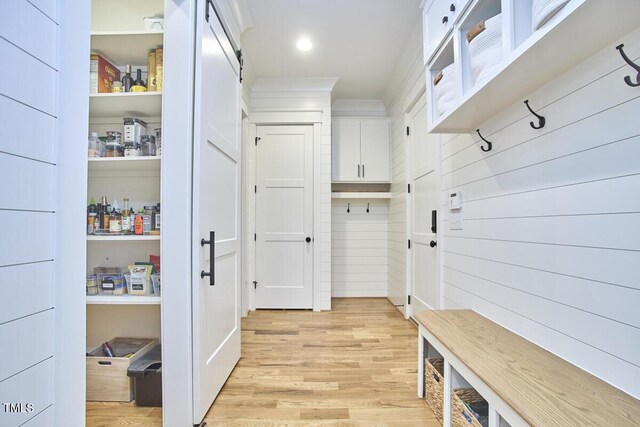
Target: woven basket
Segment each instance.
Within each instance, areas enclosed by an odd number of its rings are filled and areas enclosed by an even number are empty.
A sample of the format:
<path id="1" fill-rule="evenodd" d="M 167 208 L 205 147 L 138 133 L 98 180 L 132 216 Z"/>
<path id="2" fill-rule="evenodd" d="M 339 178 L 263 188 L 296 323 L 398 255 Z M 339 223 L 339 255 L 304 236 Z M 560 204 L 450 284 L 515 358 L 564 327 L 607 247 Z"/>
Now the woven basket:
<path id="1" fill-rule="evenodd" d="M 533 0 L 532 7 L 532 31 L 536 31 L 552 18 L 556 14 L 570 1 L 568 0 Z"/>
<path id="2" fill-rule="evenodd" d="M 456 100 L 455 71 L 455 63 L 453 63 L 441 70 L 442 75 L 441 79 L 436 83 L 434 81 L 433 92 L 437 111 L 439 115 L 442 115 L 452 107 Z"/>
<path id="3" fill-rule="evenodd" d="M 465 402 L 468 404 L 480 402 L 484 400 L 481 395 L 471 388 L 469 389 L 454 389 L 451 394 L 451 404 L 452 408 L 451 419 L 451 427 L 467 427 L 471 426 L 476 427 L 484 427 L 464 403 Z"/>
<path id="4" fill-rule="evenodd" d="M 440 358 L 435 359 L 425 359 L 425 400 L 434 413 L 436 418 L 441 422 L 443 421 L 444 384 L 444 359 Z"/>

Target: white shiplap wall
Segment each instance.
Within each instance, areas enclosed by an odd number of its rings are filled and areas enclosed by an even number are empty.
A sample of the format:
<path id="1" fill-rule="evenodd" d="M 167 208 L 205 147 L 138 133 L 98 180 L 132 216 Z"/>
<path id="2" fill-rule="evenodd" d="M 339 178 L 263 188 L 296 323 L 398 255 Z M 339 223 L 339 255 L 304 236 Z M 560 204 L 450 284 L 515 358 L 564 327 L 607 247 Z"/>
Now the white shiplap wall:
<path id="1" fill-rule="evenodd" d="M 426 87 L 422 54 L 422 25 L 420 21 L 413 31 L 384 96 L 384 100 L 388 114 L 392 118 L 391 125 L 391 157 L 392 179 L 391 191 L 392 195 L 389 206 L 388 241 L 388 299 L 404 313 L 404 305 L 406 301 L 406 273 L 407 241 L 406 219 L 407 201 L 407 190 L 405 162 L 406 149 L 406 130 L 405 115 Z"/>
<path id="2" fill-rule="evenodd" d="M 445 307 L 473 309 L 636 397 L 640 397 L 640 284 L 638 272 L 640 260 L 640 89 L 627 86 L 622 78 L 637 73 L 622 61 L 615 43 L 528 96 L 533 108 L 546 117 L 548 125 L 540 131 L 528 126 L 531 118 L 522 102 L 516 103 L 480 126 L 486 138 L 493 142 L 493 152 L 482 153 L 475 135 L 461 135 L 443 139 L 442 150 L 443 193 L 458 189 L 463 194 L 463 231 L 449 230 L 448 211 L 444 205 L 443 285 Z M 621 39 L 629 56 L 638 62 L 640 58 L 640 33 L 639 29 Z"/>
<path id="3" fill-rule="evenodd" d="M 321 204 L 320 213 L 314 211 L 314 215 L 320 215 L 321 229 L 317 231 L 315 237 L 320 239 L 321 262 L 320 275 L 321 310 L 331 310 L 331 304 L 331 94 L 331 90 L 313 91 L 305 90 L 303 86 L 309 86 L 305 80 L 273 79 L 265 79 L 256 83 L 251 91 L 250 100 L 250 121 L 254 123 L 259 113 L 275 113 L 279 115 L 288 113 L 313 112 L 320 113 L 322 118 L 321 129 L 322 134 L 321 147 L 321 176 L 320 191 Z M 248 164 L 254 164 L 255 150 L 248 154 Z M 249 271 L 254 271 L 254 263 L 249 259 L 250 264 Z M 249 182 L 248 191 L 252 190 L 254 183 Z M 255 179 L 254 175 L 250 175 L 248 179 Z M 251 223 L 255 224 L 254 220 L 250 219 Z"/>
<path id="4" fill-rule="evenodd" d="M 3 65 L 0 72 L 0 222 L 4 225 L 0 241 L 0 362 L 0 403 L 33 403 L 33 410 L 13 413 L 0 404 L 0 426 L 21 425 L 33 419 L 44 425 L 52 422 L 54 377 L 53 365 L 55 312 L 54 265 L 56 222 L 56 141 L 58 122 L 58 55 L 57 42 L 59 35 L 57 6 L 55 1 L 31 3 L 25 0 L 0 3 L 0 53 Z M 37 84 L 18 84 L 21 82 L 37 82 Z"/>
<path id="5" fill-rule="evenodd" d="M 387 297 L 387 244 L 388 204 L 387 200 L 363 199 L 334 199 L 332 209 L 332 297 Z M 370 206 L 367 214 L 367 205 Z"/>

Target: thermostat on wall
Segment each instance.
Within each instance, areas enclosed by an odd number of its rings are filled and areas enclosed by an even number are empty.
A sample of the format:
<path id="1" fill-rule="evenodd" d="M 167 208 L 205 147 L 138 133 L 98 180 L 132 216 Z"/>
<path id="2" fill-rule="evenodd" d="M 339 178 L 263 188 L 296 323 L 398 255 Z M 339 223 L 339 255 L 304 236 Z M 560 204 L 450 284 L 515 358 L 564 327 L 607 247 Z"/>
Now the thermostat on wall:
<path id="1" fill-rule="evenodd" d="M 462 197 L 461 192 L 457 191 L 457 192 L 450 193 L 449 202 L 449 206 L 451 210 L 457 210 L 462 208 Z"/>

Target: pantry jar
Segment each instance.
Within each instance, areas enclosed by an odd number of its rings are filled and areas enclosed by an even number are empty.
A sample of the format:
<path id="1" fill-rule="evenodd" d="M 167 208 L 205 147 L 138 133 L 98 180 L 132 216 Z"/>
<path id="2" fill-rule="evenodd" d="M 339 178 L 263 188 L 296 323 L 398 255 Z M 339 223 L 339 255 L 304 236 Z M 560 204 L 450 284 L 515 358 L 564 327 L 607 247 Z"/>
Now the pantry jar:
<path id="1" fill-rule="evenodd" d="M 107 131 L 106 134 L 107 134 L 106 147 L 106 157 L 124 157 L 124 146 L 122 143 L 122 133 L 118 131 Z"/>

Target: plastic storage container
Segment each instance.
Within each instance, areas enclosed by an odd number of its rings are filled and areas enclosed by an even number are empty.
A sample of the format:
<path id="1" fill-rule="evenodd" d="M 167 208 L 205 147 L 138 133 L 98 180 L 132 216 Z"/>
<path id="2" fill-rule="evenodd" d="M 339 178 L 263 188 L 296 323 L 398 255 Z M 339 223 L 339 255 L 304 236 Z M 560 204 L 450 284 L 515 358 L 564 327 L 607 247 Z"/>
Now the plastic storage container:
<path id="1" fill-rule="evenodd" d="M 137 406 L 162 406 L 162 374 L 161 351 L 161 346 L 157 345 L 147 353 L 129 366 L 126 374 L 133 379 L 134 387 L 135 402 Z"/>
<path id="2" fill-rule="evenodd" d="M 152 280 L 153 289 L 153 293 L 156 297 L 161 295 L 161 283 L 160 274 L 152 274 L 151 278 Z"/>
<path id="3" fill-rule="evenodd" d="M 132 281 L 130 274 L 124 274 L 128 294 L 133 295 L 150 295 L 152 287 L 151 284 L 151 277 L 145 277 Z"/>
<path id="4" fill-rule="evenodd" d="M 87 275 L 86 282 L 86 295 L 96 295 L 99 293 L 97 276 L 95 275 Z"/>
<path id="5" fill-rule="evenodd" d="M 124 277 L 120 268 L 116 267 L 97 267 L 93 269 L 97 279 L 98 290 L 100 295 L 125 295 L 126 285 Z"/>
<path id="6" fill-rule="evenodd" d="M 141 151 L 143 156 L 156 156 L 156 147 L 155 136 L 151 135 L 142 135 L 140 138 L 141 147 Z"/>

